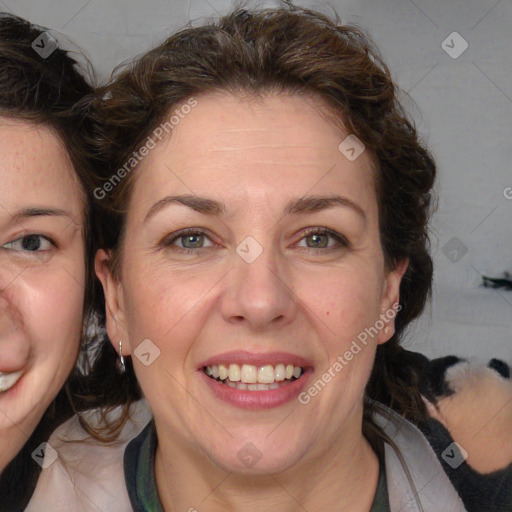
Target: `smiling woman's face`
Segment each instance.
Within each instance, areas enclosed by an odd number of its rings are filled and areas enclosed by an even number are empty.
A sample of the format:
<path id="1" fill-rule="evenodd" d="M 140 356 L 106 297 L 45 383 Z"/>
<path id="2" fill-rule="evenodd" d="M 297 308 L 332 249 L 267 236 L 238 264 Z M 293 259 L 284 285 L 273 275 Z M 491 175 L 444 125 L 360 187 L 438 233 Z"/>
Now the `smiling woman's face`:
<path id="1" fill-rule="evenodd" d="M 0 233 L 0 471 L 28 439 L 48 406 L 55 397 L 72 369 L 78 353 L 83 307 L 85 275 L 83 228 L 83 195 L 66 152 L 58 137 L 49 129 L 0 117 Z"/>
<path id="2" fill-rule="evenodd" d="M 319 113 L 319 104 L 300 96 L 277 95 L 263 99 L 240 99 L 229 95 L 213 94 L 197 97 L 197 105 L 174 129 L 171 138 L 151 151 L 138 168 L 130 201 L 118 281 L 109 274 L 105 253 L 97 254 L 97 271 L 105 287 L 108 304 L 108 332 L 115 346 L 121 338 L 125 355 L 131 353 L 139 381 L 155 415 L 160 450 L 187 453 L 188 460 L 210 461 L 230 471 L 281 471 L 322 457 L 329 450 L 361 441 L 362 399 L 377 345 L 393 336 L 392 319 L 382 325 L 381 314 L 391 311 L 396 301 L 403 268 L 387 273 L 379 238 L 378 209 L 371 158 L 366 152 L 351 162 L 337 148 L 347 136 Z M 377 322 L 380 330 L 357 348 L 352 341 Z M 308 401 L 304 394 L 327 372 L 319 392 Z"/>

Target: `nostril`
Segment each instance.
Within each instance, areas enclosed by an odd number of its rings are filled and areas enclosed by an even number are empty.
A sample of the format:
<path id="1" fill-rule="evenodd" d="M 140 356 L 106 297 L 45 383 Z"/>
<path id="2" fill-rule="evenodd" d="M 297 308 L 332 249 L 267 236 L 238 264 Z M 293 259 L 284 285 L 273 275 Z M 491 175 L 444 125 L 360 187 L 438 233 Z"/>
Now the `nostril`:
<path id="1" fill-rule="evenodd" d="M 23 326 L 23 318 L 17 299 L 17 294 L 13 293 L 12 290 L 7 290 L 0 293 L 0 336 L 7 332 L 17 329 Z"/>
<path id="2" fill-rule="evenodd" d="M 0 372 L 10 372 L 17 371 L 25 366 L 30 354 L 30 340 L 27 336 L 20 312 L 10 304 L 6 304 L 5 299 L 0 306 Z"/>
<path id="3" fill-rule="evenodd" d="M 0 339 L 5 336 L 9 333 L 14 331 L 18 329 L 16 322 L 14 322 L 11 316 L 8 312 L 0 310 Z"/>
<path id="4" fill-rule="evenodd" d="M 18 329 L 19 329 L 20 321 L 19 323 L 20 316 L 18 312 L 14 311 L 14 309 L 8 305 L 4 307 L 0 306 L 0 339 L 5 336 L 9 333 Z"/>

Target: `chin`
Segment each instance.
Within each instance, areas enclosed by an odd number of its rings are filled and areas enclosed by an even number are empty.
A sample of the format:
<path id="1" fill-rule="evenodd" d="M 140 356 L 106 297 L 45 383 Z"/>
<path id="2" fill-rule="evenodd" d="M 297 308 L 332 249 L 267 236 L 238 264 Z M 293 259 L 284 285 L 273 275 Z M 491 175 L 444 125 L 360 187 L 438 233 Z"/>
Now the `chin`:
<path id="1" fill-rule="evenodd" d="M 281 451 L 266 449 L 262 450 L 249 441 L 242 445 L 234 452 L 227 454 L 212 454 L 211 459 L 216 466 L 220 467 L 227 472 L 244 476 L 266 476 L 281 473 L 289 469 L 297 463 L 301 457 L 295 449 L 290 448 L 284 449 L 281 446 Z"/>

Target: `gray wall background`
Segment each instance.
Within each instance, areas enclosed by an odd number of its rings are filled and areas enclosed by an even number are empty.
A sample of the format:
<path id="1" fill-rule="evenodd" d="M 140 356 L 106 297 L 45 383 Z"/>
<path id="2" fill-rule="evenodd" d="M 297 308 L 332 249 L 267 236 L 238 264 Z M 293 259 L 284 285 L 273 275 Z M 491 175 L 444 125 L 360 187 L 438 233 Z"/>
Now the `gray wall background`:
<path id="1" fill-rule="evenodd" d="M 424 138 L 437 158 L 439 170 L 438 194 L 439 206 L 432 223 L 432 249 L 435 265 L 434 299 L 423 316 L 410 330 L 406 345 L 433 357 L 453 353 L 465 356 L 500 357 L 512 362 L 512 293 L 481 287 L 481 275 L 498 276 L 512 267 L 512 0 L 332 0 L 328 3 L 296 0 L 296 4 L 315 8 L 328 14 L 333 7 L 344 22 L 356 23 L 371 33 L 401 88 L 410 94 L 406 104 Z M 70 40 L 83 48 L 91 60 L 100 81 L 106 80 L 114 66 L 147 50 L 190 21 L 194 23 L 226 12 L 233 4 L 227 0 L 60 0 L 0 0 L 0 10 L 12 12 L 56 31 L 61 47 L 72 48 Z M 266 7 L 276 2 L 261 2 Z"/>

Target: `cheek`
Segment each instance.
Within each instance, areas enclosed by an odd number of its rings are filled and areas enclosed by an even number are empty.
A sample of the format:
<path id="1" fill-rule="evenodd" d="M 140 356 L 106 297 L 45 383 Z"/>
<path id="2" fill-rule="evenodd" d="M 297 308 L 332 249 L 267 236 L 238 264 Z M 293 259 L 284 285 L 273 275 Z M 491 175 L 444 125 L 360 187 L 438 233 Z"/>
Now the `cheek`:
<path id="1" fill-rule="evenodd" d="M 45 409 L 57 394 L 74 366 L 78 353 L 82 322 L 84 290 L 84 268 L 83 261 L 78 256 L 74 276 L 69 275 L 70 266 L 62 262 L 42 267 L 27 267 L 10 289 L 12 301 L 16 301 L 17 311 L 21 320 L 18 343 L 26 349 L 27 357 L 25 364 L 26 375 L 20 391 L 10 406 L 13 416 L 26 420 L 25 428 L 30 429 L 30 422 L 37 422 Z"/>
<path id="2" fill-rule="evenodd" d="M 30 332 L 30 336 L 34 341 L 34 349 L 39 353 L 45 353 L 60 366 L 68 365 L 70 361 L 74 359 L 78 350 L 78 345 L 82 328 L 82 321 L 84 298 L 84 284 L 85 280 L 84 263 L 82 259 L 81 266 L 78 261 L 72 275 L 68 266 L 44 272 L 33 278 L 23 291 L 25 298 L 27 296 L 25 321 Z"/>
<path id="3" fill-rule="evenodd" d="M 359 404 L 373 365 L 377 339 L 377 332 L 374 327 L 381 312 L 381 300 L 383 274 L 375 263 L 369 264 L 359 261 L 345 267 L 321 271 L 312 279 L 302 280 L 302 285 L 298 295 L 303 298 L 308 310 L 314 313 L 309 315 L 316 328 L 320 341 L 319 351 L 323 352 L 316 371 L 316 379 L 320 379 L 322 383 L 307 389 L 306 394 L 312 398 L 321 394 L 322 398 L 316 405 L 321 408 L 332 407 L 342 415 L 346 415 L 346 408 Z M 326 391 L 318 392 L 326 386 Z M 344 396 L 345 400 L 340 400 L 339 396 Z"/>
<path id="4" fill-rule="evenodd" d="M 187 345 L 201 329 L 201 323 L 198 319 L 205 302 L 202 298 L 209 289 L 208 282 L 202 279 L 184 272 L 176 272 L 165 269 L 148 268 L 142 272 L 129 269 L 124 273 L 123 292 L 127 334 L 132 352 L 141 341 L 148 338 L 163 350 L 172 342 L 172 351 L 174 360 L 178 360 L 177 354 L 181 351 L 186 349 Z M 139 269 L 144 267 L 139 265 Z"/>
<path id="5" fill-rule="evenodd" d="M 338 268 L 323 269 L 315 274 L 298 276 L 295 290 L 298 297 L 325 325 L 334 338 L 341 341 L 351 336 L 357 335 L 361 330 L 374 324 L 380 312 L 383 280 L 382 274 L 376 266 L 371 266 L 354 264 Z"/>
<path id="6" fill-rule="evenodd" d="M 122 284 L 124 305 L 125 333 L 132 358 L 137 379 L 140 383 L 145 395 L 155 411 L 160 409 L 160 414 L 166 415 L 169 409 L 187 403 L 186 382 L 188 373 L 186 365 L 195 342 L 200 335 L 211 312 L 208 299 L 201 299 L 209 289 L 204 279 L 181 272 L 177 272 L 139 265 L 137 269 L 145 269 L 141 272 L 124 267 Z M 143 353 L 150 353 L 149 358 L 144 362 Z M 168 401 L 171 393 L 172 400 Z M 149 339 L 151 343 L 145 342 Z"/>

